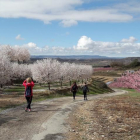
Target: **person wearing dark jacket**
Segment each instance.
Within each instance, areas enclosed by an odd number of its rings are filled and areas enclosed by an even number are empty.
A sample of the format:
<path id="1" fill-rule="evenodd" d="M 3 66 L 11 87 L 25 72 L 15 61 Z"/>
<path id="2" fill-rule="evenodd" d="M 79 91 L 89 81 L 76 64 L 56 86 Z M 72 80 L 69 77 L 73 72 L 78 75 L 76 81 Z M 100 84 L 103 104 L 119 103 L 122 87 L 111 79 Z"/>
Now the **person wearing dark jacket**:
<path id="1" fill-rule="evenodd" d="M 78 87 L 75 81 L 74 83 L 71 87 L 71 89 L 70 89 L 73 94 L 73 100 L 75 100 L 76 93 L 78 89 Z"/>
<path id="2" fill-rule="evenodd" d="M 24 93 L 27 103 L 27 108 L 26 106 L 25 111 L 29 111 L 30 113 L 31 109 L 31 104 L 33 95 L 33 91 L 34 81 L 33 83 L 32 78 L 26 78 L 28 79 L 24 80 L 23 85 L 25 88 L 25 93 Z"/>
<path id="3" fill-rule="evenodd" d="M 85 84 L 82 88 L 84 97 L 84 100 L 87 100 L 87 92 L 89 92 L 89 89 L 86 83 Z"/>

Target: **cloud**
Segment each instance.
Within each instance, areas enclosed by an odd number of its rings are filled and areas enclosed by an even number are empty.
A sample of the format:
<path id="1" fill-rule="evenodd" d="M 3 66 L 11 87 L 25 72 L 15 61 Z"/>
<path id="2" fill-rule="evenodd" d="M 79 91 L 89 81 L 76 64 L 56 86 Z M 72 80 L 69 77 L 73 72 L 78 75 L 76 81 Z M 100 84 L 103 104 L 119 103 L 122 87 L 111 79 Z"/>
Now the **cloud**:
<path id="1" fill-rule="evenodd" d="M 37 53 L 35 54 L 42 52 L 42 48 L 38 47 L 35 43 L 31 42 L 27 43 L 29 44 L 25 44 L 19 47 L 22 47 L 27 48 L 31 54 Z"/>
<path id="2" fill-rule="evenodd" d="M 130 56 L 128 55 L 137 56 L 135 55 L 139 56 L 140 50 L 140 43 L 135 43 L 136 39 L 133 37 L 128 38 L 130 39 L 122 39 L 121 42 L 108 42 L 94 41 L 90 38 L 86 36 L 82 36 L 79 40 L 76 46 L 73 46 L 73 49 L 79 51 L 83 51 L 83 54 L 89 54 L 98 55 L 115 56 Z"/>
<path id="3" fill-rule="evenodd" d="M 95 41 L 91 38 L 86 36 L 81 36 L 77 42 L 77 45 L 73 46 L 74 47 L 69 47 L 55 46 L 51 47 L 47 45 L 44 47 L 39 47 L 36 43 L 30 42 L 26 44 L 21 45 L 20 47 L 23 47 L 28 49 L 31 55 L 97 55 L 115 57 L 134 57 L 138 56 L 139 58 L 140 50 L 140 43 L 136 43 L 136 38 L 131 36 L 127 39 L 123 39 L 119 42 L 111 42 Z M 18 45 L 16 45 L 12 47 L 16 47 Z"/>
<path id="4" fill-rule="evenodd" d="M 129 0 L 123 3 L 118 4 L 114 6 L 116 8 L 121 10 L 119 11 L 122 11 L 132 13 L 139 14 L 140 12 L 140 7 L 139 9 L 140 5 L 140 4 L 139 0 L 136 0 L 130 1 Z"/>
<path id="5" fill-rule="evenodd" d="M 139 16 L 140 12 L 140 3 L 136 0 L 133 1 L 135 2 L 129 2 L 125 3 L 122 2 L 118 4 L 110 5 L 103 7 L 104 6 L 100 7 L 86 8 L 85 9 L 84 4 L 88 2 L 85 0 L 46 0 L 33 0 L 35 1 L 29 0 L 20 1 L 18 0 L 1 0 L 0 3 L 0 17 L 5 18 L 27 18 L 40 20 L 44 22 L 45 24 L 49 24 L 53 21 L 57 21 L 65 27 L 69 27 L 78 24 L 78 22 L 124 22 L 131 21 L 135 19 L 137 13 L 137 17 Z M 91 0 L 87 1 L 89 2 L 88 4 L 96 2 L 96 1 Z"/>
<path id="6" fill-rule="evenodd" d="M 15 39 L 18 40 L 24 40 L 24 38 L 22 38 L 20 34 L 18 35 L 17 35 Z"/>
<path id="7" fill-rule="evenodd" d="M 74 49 L 81 50 L 87 50 L 91 47 L 89 46 L 93 46 L 94 42 L 94 41 L 91 40 L 93 39 L 86 37 L 88 36 L 82 36 L 79 40 L 77 46 L 74 46 Z"/>
<path id="8" fill-rule="evenodd" d="M 125 42 L 109 42 L 95 41 L 93 40 L 89 37 L 85 36 L 81 36 L 76 45 L 72 47 L 67 47 L 55 46 L 51 47 L 47 46 L 41 48 L 36 45 L 36 44 L 31 42 L 22 46 L 28 48 L 31 54 L 38 55 L 86 55 L 100 55 L 116 57 L 134 56 L 139 56 L 140 52 L 140 43 L 135 43 L 135 37 L 130 37 L 129 39 L 125 39 Z"/>
<path id="9" fill-rule="evenodd" d="M 129 39 L 122 39 L 121 42 L 126 43 L 133 43 L 137 41 L 138 40 L 134 37 L 133 36 L 129 37 Z"/>
<path id="10" fill-rule="evenodd" d="M 27 47 L 32 48 L 36 48 L 38 46 L 34 43 L 31 42 L 27 44 Z"/>
<path id="11" fill-rule="evenodd" d="M 61 24 L 65 27 L 69 27 L 75 25 L 79 24 L 78 23 L 77 21 L 73 20 L 64 20 L 59 24 Z"/>

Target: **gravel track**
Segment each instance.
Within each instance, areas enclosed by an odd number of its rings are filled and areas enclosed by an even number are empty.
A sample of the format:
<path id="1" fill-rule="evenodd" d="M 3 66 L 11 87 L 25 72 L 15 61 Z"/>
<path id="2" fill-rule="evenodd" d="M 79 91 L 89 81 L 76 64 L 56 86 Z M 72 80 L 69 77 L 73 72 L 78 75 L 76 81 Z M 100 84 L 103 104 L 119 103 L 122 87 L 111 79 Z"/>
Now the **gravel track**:
<path id="1" fill-rule="evenodd" d="M 25 105 L 3 111 L 0 114 L 0 140 L 66 140 L 64 134 L 70 130 L 70 127 L 68 123 L 67 125 L 66 119 L 67 121 L 69 115 L 72 111 L 72 109 L 76 107 L 79 103 L 84 102 L 83 97 L 84 96 L 78 96 L 74 102 L 71 97 L 66 97 L 49 100 L 41 101 L 43 102 L 33 103 L 32 106 L 32 111 L 30 112 L 26 112 L 24 111 Z M 102 98 L 111 96 L 120 95 L 126 93 L 126 91 L 118 90 L 117 90 L 113 93 L 107 94 L 93 95 L 89 95 L 87 99 L 92 100 L 98 98 Z"/>

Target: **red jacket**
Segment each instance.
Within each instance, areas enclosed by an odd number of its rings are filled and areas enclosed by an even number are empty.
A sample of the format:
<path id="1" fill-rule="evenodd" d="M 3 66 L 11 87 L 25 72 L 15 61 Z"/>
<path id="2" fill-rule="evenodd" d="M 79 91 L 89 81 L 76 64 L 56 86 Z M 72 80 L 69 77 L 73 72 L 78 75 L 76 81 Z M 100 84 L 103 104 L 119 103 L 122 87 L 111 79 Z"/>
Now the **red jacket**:
<path id="1" fill-rule="evenodd" d="M 30 83 L 26 83 L 26 79 L 23 83 L 23 86 L 25 86 L 25 90 L 27 86 L 31 86 L 31 96 L 33 96 L 33 90 L 34 82 L 33 81 Z"/>
<path id="2" fill-rule="evenodd" d="M 74 84 L 72 85 L 70 90 L 73 92 L 74 91 L 77 91 L 78 89 L 78 88 L 77 84 Z M 76 86 L 76 88 L 77 89 L 73 90 L 73 86 Z"/>

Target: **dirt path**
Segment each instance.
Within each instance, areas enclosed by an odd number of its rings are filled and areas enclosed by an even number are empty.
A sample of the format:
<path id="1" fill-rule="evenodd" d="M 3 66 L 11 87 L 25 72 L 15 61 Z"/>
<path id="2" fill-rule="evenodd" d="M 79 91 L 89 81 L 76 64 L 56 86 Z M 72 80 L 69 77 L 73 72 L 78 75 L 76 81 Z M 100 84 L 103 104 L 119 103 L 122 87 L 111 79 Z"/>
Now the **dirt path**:
<path id="1" fill-rule="evenodd" d="M 24 110 L 24 106 L 21 106 L 13 109 L 9 109 L 4 111 L 0 113 L 0 139 L 3 140 L 60 140 L 67 139 L 62 135 L 64 134 L 70 130 L 70 126 L 66 123 L 66 119 L 68 119 L 68 115 L 72 112 L 72 109 L 80 103 L 84 101 L 82 96 L 78 96 L 74 102 L 71 97 L 67 97 L 49 100 L 44 101 L 37 103 L 32 104 L 32 112 L 25 112 Z M 104 94 L 88 96 L 89 101 L 90 100 L 98 98 L 101 98 L 109 96 L 113 96 L 123 94 L 126 92 L 124 91 L 116 91 L 116 92 L 108 94 Z"/>

